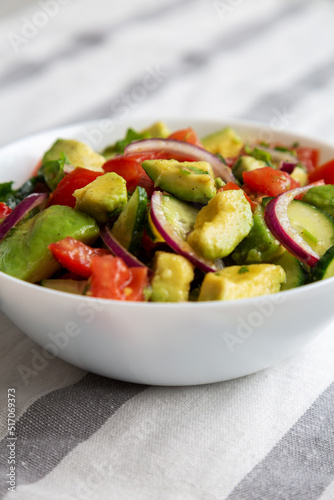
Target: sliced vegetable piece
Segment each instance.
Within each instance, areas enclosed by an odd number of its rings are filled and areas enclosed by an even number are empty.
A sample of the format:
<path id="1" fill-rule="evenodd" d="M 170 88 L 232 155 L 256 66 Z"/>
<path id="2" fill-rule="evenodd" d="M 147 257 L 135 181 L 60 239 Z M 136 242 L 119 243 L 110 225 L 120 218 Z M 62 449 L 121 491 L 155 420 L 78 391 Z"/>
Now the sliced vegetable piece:
<path id="1" fill-rule="evenodd" d="M 315 267 L 312 272 L 311 277 L 311 281 L 317 281 L 329 278 L 334 276 L 334 246 L 331 246 L 326 252 L 320 259 Z"/>
<path id="2" fill-rule="evenodd" d="M 187 201 L 205 204 L 216 194 L 216 189 L 211 166 L 208 162 L 199 161 L 197 162 L 180 162 L 176 160 L 145 160 L 142 164 L 142 166 L 149 177 L 154 181 L 154 185 L 164 190 L 182 200 Z"/>
<path id="3" fill-rule="evenodd" d="M 326 185 L 327 184 L 334 184 L 334 159 L 333 159 L 323 165 L 318 167 L 313 171 L 309 173 L 309 181 L 312 183 L 319 180 L 323 179 Z"/>
<path id="4" fill-rule="evenodd" d="M 41 281 L 41 286 L 54 290 L 69 293 L 80 295 L 84 295 L 87 288 L 88 282 L 85 280 L 60 279 L 59 279 L 47 279 Z"/>
<path id="5" fill-rule="evenodd" d="M 168 221 L 163 204 L 163 192 L 155 191 L 152 196 L 151 201 L 151 214 L 152 220 L 158 231 L 162 236 L 166 242 L 176 253 L 185 257 L 196 266 L 205 272 L 215 272 L 223 265 L 221 260 L 215 262 L 205 259 L 198 255 L 186 241 L 182 238 L 173 224 Z"/>
<path id="6" fill-rule="evenodd" d="M 198 137 L 195 131 L 190 127 L 188 128 L 179 130 L 175 132 L 174 132 L 168 136 L 168 139 L 172 139 L 189 143 L 197 146 L 202 148 L 204 147 Z"/>
<path id="7" fill-rule="evenodd" d="M 67 237 L 55 243 L 50 244 L 48 248 L 51 252 L 56 260 L 67 270 L 84 278 L 88 278 L 91 273 L 90 269 L 92 257 L 105 255 L 109 253 L 108 250 L 99 248 L 93 248 L 71 237 Z"/>
<path id="8" fill-rule="evenodd" d="M 315 186 L 310 188 L 308 192 L 303 196 L 302 200 L 307 203 L 316 207 L 320 208 L 326 212 L 334 218 L 334 185 L 330 184 L 329 185 Z"/>
<path id="9" fill-rule="evenodd" d="M 0 203 L 0 219 L 2 219 L 8 216 L 12 211 L 12 209 L 8 207 L 5 203 L 1 202 Z"/>
<path id="10" fill-rule="evenodd" d="M 70 164 L 74 166 L 102 172 L 102 166 L 105 161 L 104 157 L 94 151 L 91 147 L 84 143 L 76 140 L 62 139 L 58 139 L 45 154 L 42 160 L 42 165 L 44 165 L 51 161 L 58 160 L 61 156 L 61 154 L 66 155 Z"/>
<path id="11" fill-rule="evenodd" d="M 237 135 L 235 131 L 229 127 L 222 129 L 215 132 L 202 138 L 202 143 L 205 148 L 206 149 L 213 154 L 219 154 L 226 158 L 234 157 L 238 155 L 243 145 L 241 138 Z"/>
<path id="12" fill-rule="evenodd" d="M 299 184 L 291 178 L 289 174 L 286 173 L 271 167 L 265 167 L 252 171 L 243 173 L 243 179 L 246 184 L 252 191 L 261 193 L 270 196 L 276 196 L 284 192 L 299 186 Z"/>
<path id="13" fill-rule="evenodd" d="M 293 149 L 296 151 L 296 152 L 298 160 L 304 165 L 308 172 L 311 172 L 318 167 L 319 160 L 320 154 L 319 149 L 307 147 L 297 147 Z"/>
<path id="14" fill-rule="evenodd" d="M 68 174 L 60 181 L 52 195 L 49 206 L 55 205 L 59 205 L 68 206 L 74 209 L 76 202 L 76 200 L 72 193 L 78 189 L 80 189 L 86 186 L 95 180 L 95 179 L 100 176 L 104 173 L 96 172 L 90 170 L 78 167 L 72 172 Z"/>
<path id="15" fill-rule="evenodd" d="M 155 255 L 153 269 L 154 267 L 154 274 L 152 280 L 152 293 L 151 300 L 154 302 L 176 302 L 187 301 L 189 297 L 190 285 L 194 278 L 194 267 L 185 257 L 171 253 L 158 251 Z"/>
<path id="16" fill-rule="evenodd" d="M 127 266 L 132 267 L 147 267 L 132 254 L 125 249 L 118 241 L 112 233 L 110 227 L 106 226 L 100 230 L 100 235 L 106 245 L 112 253 L 114 255 L 123 259 Z"/>
<path id="17" fill-rule="evenodd" d="M 269 154 L 272 161 L 278 164 L 281 162 L 285 162 L 290 163 L 296 165 L 298 162 L 298 158 L 290 151 L 286 150 L 286 148 L 280 148 L 279 146 L 275 148 L 271 148 L 256 144 L 256 149 L 265 153 Z"/>
<path id="18" fill-rule="evenodd" d="M 161 199 L 161 204 L 167 220 L 173 227 L 176 232 L 181 238 L 185 240 L 191 231 L 194 227 L 199 210 L 192 205 L 178 200 L 172 196 L 168 195 L 163 195 Z"/>
<path id="19" fill-rule="evenodd" d="M 148 284 L 147 277 L 148 268 L 128 268 L 122 259 L 108 255 L 109 256 L 97 256 L 93 257 L 91 267 L 92 272 L 90 280 L 90 292 L 94 297 L 118 300 L 139 301 L 144 301 L 144 291 Z"/>
<path id="20" fill-rule="evenodd" d="M 318 208 L 303 202 L 304 201 L 293 200 L 288 207 L 288 216 L 293 227 L 320 257 L 326 252 L 328 248 L 334 244 L 334 219 L 325 212 Z"/>
<path id="21" fill-rule="evenodd" d="M 140 153 L 162 151 L 178 159 L 183 157 L 188 159 L 188 161 L 194 160 L 195 161 L 207 161 L 212 167 L 216 177 L 221 177 L 226 182 L 230 181 L 235 182 L 235 179 L 230 169 L 221 159 L 202 148 L 199 147 L 192 144 L 171 139 L 146 139 L 148 140 L 138 141 L 133 143 L 126 147 L 124 154 L 126 156 L 136 153 Z"/>
<path id="22" fill-rule="evenodd" d="M 128 268 L 122 259 L 114 256 L 96 256 L 92 258 L 91 267 L 90 290 L 91 295 L 98 298 L 104 298 L 118 300 L 126 300 L 124 290 L 131 280 L 131 274 Z"/>
<path id="23" fill-rule="evenodd" d="M 118 217 L 112 228 L 112 232 L 121 245 L 131 253 L 137 254 L 141 244 L 144 229 L 148 199 L 145 189 L 141 187 L 136 187 L 136 188 L 130 199 Z"/>
<path id="24" fill-rule="evenodd" d="M 312 186 L 304 186 L 306 187 L 297 188 L 281 194 L 272 200 L 266 205 L 265 212 L 265 220 L 269 228 L 274 235 L 289 252 L 306 264 L 312 267 L 315 266 L 320 257 L 303 238 L 295 228 L 293 227 L 288 214 L 288 207 L 296 196 L 306 193 Z"/>
<path id="25" fill-rule="evenodd" d="M 37 193 L 30 195 L 26 198 L 18 205 L 14 209 L 5 219 L 0 225 L 0 243 L 3 239 L 12 228 L 34 208 L 41 205 L 46 201 L 47 197 L 46 193 Z"/>
<path id="26" fill-rule="evenodd" d="M 289 251 L 285 251 L 282 255 L 273 261 L 273 264 L 281 266 L 284 270 L 286 274 L 286 280 L 281 285 L 281 291 L 290 289 L 298 287 L 304 284 L 306 281 L 307 274 L 299 260 L 288 252 Z"/>
<path id="27" fill-rule="evenodd" d="M 222 191 L 235 190 L 240 190 L 241 188 L 234 183 L 232 182 L 230 182 L 223 186 L 218 190 L 218 192 Z M 250 204 L 252 210 L 254 213 L 254 211 L 259 204 L 251 199 L 244 191 L 244 195 L 247 200 Z"/>

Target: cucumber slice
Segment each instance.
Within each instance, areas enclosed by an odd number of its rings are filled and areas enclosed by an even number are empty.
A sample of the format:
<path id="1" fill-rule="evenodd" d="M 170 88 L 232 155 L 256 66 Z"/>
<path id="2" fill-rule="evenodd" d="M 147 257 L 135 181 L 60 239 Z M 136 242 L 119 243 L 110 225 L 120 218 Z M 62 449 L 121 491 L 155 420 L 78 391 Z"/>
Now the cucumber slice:
<path id="1" fill-rule="evenodd" d="M 59 291 L 80 295 L 84 295 L 87 288 L 87 281 L 85 280 L 80 281 L 68 279 L 46 279 L 41 281 L 41 285 L 47 288 Z"/>
<path id="2" fill-rule="evenodd" d="M 145 223 L 147 203 L 148 201 L 146 190 L 144 188 L 137 186 L 129 201 L 120 214 L 112 228 L 112 233 L 122 246 L 126 248 L 130 253 L 137 254 L 141 244 Z"/>
<path id="3" fill-rule="evenodd" d="M 304 284 L 306 280 L 307 275 L 302 266 L 301 262 L 287 251 L 285 251 L 281 256 L 273 261 L 273 264 L 280 265 L 284 270 L 286 274 L 286 278 L 285 282 L 281 286 L 281 291 L 290 289 L 298 287 Z"/>
<path id="4" fill-rule="evenodd" d="M 318 262 L 312 272 L 311 277 L 311 281 L 317 281 L 329 278 L 334 276 L 334 246 L 331 246 L 326 252 Z"/>
<path id="5" fill-rule="evenodd" d="M 151 217 L 150 212 L 148 212 L 147 223 L 146 221 L 145 229 L 148 235 L 152 242 L 157 243 L 164 243 L 165 241 L 155 227 L 152 221 Z"/>
<path id="6" fill-rule="evenodd" d="M 306 203 L 302 201 L 294 200 L 290 205 L 288 209 L 288 216 L 293 227 L 318 255 L 323 256 L 330 247 L 334 245 L 334 219 L 328 214 L 322 210 Z"/>
<path id="7" fill-rule="evenodd" d="M 166 217 L 168 221 L 173 227 L 175 231 L 181 238 L 185 240 L 188 234 L 193 230 L 198 212 L 200 211 L 190 204 L 179 200 L 169 195 L 164 195 L 162 198 L 162 206 Z"/>

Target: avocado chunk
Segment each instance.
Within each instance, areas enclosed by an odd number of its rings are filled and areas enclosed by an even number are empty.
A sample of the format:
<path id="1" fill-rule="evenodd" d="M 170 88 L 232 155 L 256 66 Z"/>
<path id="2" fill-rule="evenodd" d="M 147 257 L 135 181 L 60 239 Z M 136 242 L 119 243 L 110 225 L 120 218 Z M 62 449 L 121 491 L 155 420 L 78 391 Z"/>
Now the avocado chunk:
<path id="1" fill-rule="evenodd" d="M 304 195 L 302 201 L 321 209 L 326 212 L 334 218 L 334 185 L 328 184 L 329 185 L 317 186 L 313 187 L 309 189 L 305 195 Z"/>
<path id="2" fill-rule="evenodd" d="M 285 281 L 285 273 L 282 267 L 274 264 L 255 264 L 247 266 L 235 266 L 227 267 L 217 272 L 206 274 L 202 284 L 198 301 L 223 300 L 231 300 L 255 297 L 275 293 L 280 291 L 281 284 Z"/>
<path id="3" fill-rule="evenodd" d="M 50 277 L 61 267 L 48 249 L 49 244 L 62 240 L 67 237 L 72 237 L 87 244 L 92 244 L 98 236 L 99 229 L 95 221 L 90 216 L 66 206 L 53 205 L 25 222 L 17 226 L 0 244 L 0 271 L 20 279 L 34 283 Z"/>
<path id="4" fill-rule="evenodd" d="M 229 255 L 237 246 L 249 233 L 253 224 L 253 217 L 250 205 L 246 199 L 242 190 L 231 190 L 227 191 L 218 192 L 214 198 L 204 207 L 198 213 L 193 231 L 189 234 L 188 242 L 197 253 L 210 260 L 214 260 Z"/>
<path id="5" fill-rule="evenodd" d="M 113 172 L 111 172 L 99 177 L 81 189 L 76 190 L 73 194 L 77 201 L 75 208 L 84 212 L 90 215 L 101 225 L 107 223 L 108 219 L 123 209 L 127 202 L 127 196 L 126 181 L 120 176 Z"/>
<path id="6" fill-rule="evenodd" d="M 218 131 L 203 138 L 201 141 L 205 149 L 214 154 L 220 154 L 224 157 L 234 157 L 238 155 L 243 146 L 243 143 L 241 139 L 234 130 L 228 127 Z"/>
<path id="7" fill-rule="evenodd" d="M 150 127 L 149 127 L 143 130 L 142 133 L 148 133 L 153 138 L 167 138 L 171 133 L 170 129 L 168 127 L 164 122 L 160 121 L 153 123 Z"/>
<path id="8" fill-rule="evenodd" d="M 250 232 L 236 248 L 232 255 L 233 260 L 239 265 L 246 264 L 251 264 L 269 262 L 282 253 L 284 249 L 270 231 L 265 222 L 264 217 L 264 208 L 260 205 L 258 205 L 255 210 L 253 216 L 254 223 Z"/>
<path id="9" fill-rule="evenodd" d="M 308 184 L 308 175 L 305 169 L 299 164 L 297 164 L 290 175 L 292 179 L 293 179 L 298 182 L 302 188 Z"/>
<path id="10" fill-rule="evenodd" d="M 187 301 L 189 296 L 190 284 L 194 278 L 194 267 L 185 257 L 167 252 L 158 251 L 156 252 L 153 266 L 154 274 L 152 281 L 152 291 L 151 300 L 155 302 L 174 302 Z"/>
<path id="11" fill-rule="evenodd" d="M 164 190 L 182 200 L 187 201 L 205 204 L 216 194 L 216 189 L 211 165 L 207 162 L 203 161 L 193 162 L 179 162 L 176 160 L 147 160 L 142 163 L 143 168 L 147 174 L 154 182 L 156 187 L 159 187 Z"/>
<path id="12" fill-rule="evenodd" d="M 75 140 L 58 139 L 45 154 L 42 161 L 42 166 L 43 166 L 52 161 L 58 161 L 60 158 L 62 153 L 67 157 L 71 165 L 75 167 L 80 167 L 96 171 L 100 171 L 103 172 L 102 166 L 105 162 L 105 158 L 96 152 L 86 144 Z"/>
<path id="13" fill-rule="evenodd" d="M 240 156 L 233 166 L 232 171 L 232 172 L 239 182 L 243 183 L 243 173 L 246 172 L 255 170 L 266 166 L 266 163 L 264 161 L 258 160 L 251 156 L 250 156 L 242 155 L 244 156 Z"/>

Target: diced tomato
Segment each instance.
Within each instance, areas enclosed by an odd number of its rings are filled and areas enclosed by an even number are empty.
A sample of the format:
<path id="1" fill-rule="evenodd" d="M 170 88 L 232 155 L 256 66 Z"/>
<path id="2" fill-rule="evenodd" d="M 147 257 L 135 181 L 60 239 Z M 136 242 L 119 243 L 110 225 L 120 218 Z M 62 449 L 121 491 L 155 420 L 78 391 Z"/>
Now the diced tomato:
<path id="1" fill-rule="evenodd" d="M 241 188 L 234 183 L 232 182 L 228 182 L 227 184 L 219 189 L 218 192 L 221 191 L 236 190 L 240 190 Z M 259 204 L 255 202 L 244 192 L 245 197 L 250 204 L 252 211 L 256 210 L 255 209 L 258 205 Z"/>
<path id="2" fill-rule="evenodd" d="M 55 205 L 65 205 L 74 208 L 76 203 L 76 200 L 73 194 L 75 190 L 82 188 L 94 181 L 99 176 L 103 175 L 103 173 L 90 170 L 78 167 L 64 177 L 59 183 L 52 195 L 48 206 Z"/>
<path id="3" fill-rule="evenodd" d="M 312 172 L 315 168 L 317 168 L 319 160 L 319 150 L 314 148 L 304 147 L 299 147 L 295 148 L 295 152 L 296 150 L 298 160 L 304 165 L 308 172 Z"/>
<path id="4" fill-rule="evenodd" d="M 0 203 L 0 219 L 2 219 L 8 216 L 12 211 L 5 203 L 1 202 Z"/>
<path id="5" fill-rule="evenodd" d="M 128 268 L 122 259 L 108 255 L 93 257 L 91 265 L 90 291 L 94 297 L 118 300 L 123 300 L 140 301 L 144 299 L 143 293 L 144 289 L 147 284 L 147 268 Z"/>
<path id="6" fill-rule="evenodd" d="M 179 130 L 175 132 L 174 132 L 168 136 L 168 139 L 172 139 L 189 143 L 203 148 L 203 146 L 196 133 L 191 127 L 188 128 Z"/>
<path id="7" fill-rule="evenodd" d="M 320 166 L 313 171 L 309 173 L 309 182 L 312 183 L 319 180 L 323 179 L 326 184 L 334 184 L 334 159 L 330 161 L 321 166 Z"/>
<path id="8" fill-rule="evenodd" d="M 131 280 L 124 290 L 125 296 L 126 296 L 126 300 L 131 301 L 144 301 L 144 289 L 147 285 L 147 276 L 148 268 L 138 267 L 135 268 L 133 267 L 128 269 L 131 273 Z"/>
<path id="9" fill-rule="evenodd" d="M 289 174 L 271 167 L 265 167 L 243 173 L 243 179 L 246 185 L 255 193 L 260 193 L 269 196 L 276 196 L 286 191 L 301 186 L 298 182 L 291 178 Z"/>
<path id="10" fill-rule="evenodd" d="M 97 248 L 93 248 L 71 237 L 68 237 L 55 243 L 50 244 L 48 248 L 52 253 L 56 260 L 66 269 L 72 273 L 84 278 L 88 278 L 91 273 L 91 262 L 93 257 L 109 254 L 108 250 Z"/>
<path id="11" fill-rule="evenodd" d="M 135 154 L 127 156 L 128 157 L 121 156 L 113 158 L 107 161 L 103 166 L 104 172 L 114 172 L 123 177 L 127 183 L 127 190 L 132 193 L 137 186 L 145 188 L 149 197 L 151 196 L 154 190 L 154 182 L 149 177 L 141 166 L 142 162 L 149 159 L 166 159 L 166 154 L 162 153 L 148 152 L 147 153 Z"/>

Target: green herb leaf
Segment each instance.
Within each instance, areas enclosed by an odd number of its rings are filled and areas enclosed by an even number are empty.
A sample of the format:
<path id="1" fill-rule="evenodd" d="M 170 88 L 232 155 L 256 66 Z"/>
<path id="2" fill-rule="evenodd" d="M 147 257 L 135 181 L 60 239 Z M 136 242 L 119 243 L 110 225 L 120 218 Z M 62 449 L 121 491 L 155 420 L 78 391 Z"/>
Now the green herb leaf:
<path id="1" fill-rule="evenodd" d="M 239 269 L 238 273 L 241 274 L 248 272 L 249 272 L 249 268 L 247 266 L 243 266 Z"/>
<path id="2" fill-rule="evenodd" d="M 151 138 L 151 134 L 149 132 L 145 132 L 141 133 L 129 128 L 124 139 L 118 141 L 112 145 L 108 146 L 102 153 L 103 156 L 110 158 L 117 154 L 123 154 L 126 146 L 135 141 Z"/>

